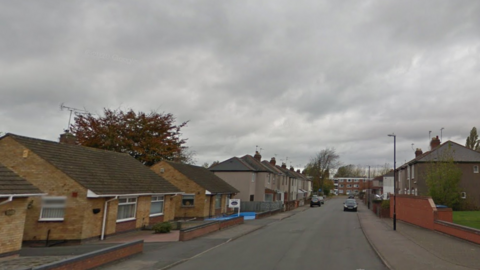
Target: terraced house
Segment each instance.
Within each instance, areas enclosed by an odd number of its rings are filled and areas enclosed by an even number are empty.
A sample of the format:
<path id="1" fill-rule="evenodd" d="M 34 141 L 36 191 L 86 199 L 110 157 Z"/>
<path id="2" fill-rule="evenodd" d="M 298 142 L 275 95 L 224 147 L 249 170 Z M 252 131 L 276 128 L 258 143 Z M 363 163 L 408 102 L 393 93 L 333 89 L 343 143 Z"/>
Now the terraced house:
<path id="1" fill-rule="evenodd" d="M 10 134 L 0 137 L 0 162 L 7 168 L 38 188 L 45 195 L 41 197 L 30 197 L 23 232 L 23 241 L 81 241 L 94 238 L 102 238 L 115 233 L 137 229 L 150 224 L 174 219 L 175 205 L 171 197 L 182 193 L 179 189 L 127 154 L 62 143 L 43 140 Z"/>

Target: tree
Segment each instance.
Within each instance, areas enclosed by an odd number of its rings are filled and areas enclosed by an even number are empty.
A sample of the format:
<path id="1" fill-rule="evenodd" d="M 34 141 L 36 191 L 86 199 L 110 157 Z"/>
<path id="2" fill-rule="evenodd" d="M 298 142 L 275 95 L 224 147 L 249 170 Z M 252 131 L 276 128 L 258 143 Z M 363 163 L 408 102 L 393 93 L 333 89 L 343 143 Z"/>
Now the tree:
<path id="1" fill-rule="evenodd" d="M 467 137 L 465 146 L 476 151 L 480 151 L 480 141 L 478 140 L 478 136 L 476 127 L 473 127 L 471 131 L 470 132 L 470 136 Z"/>
<path id="2" fill-rule="evenodd" d="M 327 148 L 322 150 L 315 155 L 306 166 L 305 170 L 308 176 L 310 176 L 312 179 L 313 190 L 316 191 L 324 186 L 324 181 L 330 177 L 330 170 L 338 168 L 340 166 L 339 155 L 335 153 L 335 148 Z"/>
<path id="3" fill-rule="evenodd" d="M 436 157 L 431 159 L 426 171 L 426 183 L 428 187 L 428 193 L 432 198 L 436 204 L 446 205 L 455 209 L 459 208 L 460 198 L 460 192 L 459 185 L 462 175 L 462 170 L 455 165 L 452 151 L 449 145 L 449 148 L 440 153 L 438 153 Z"/>
<path id="4" fill-rule="evenodd" d="M 95 116 L 91 114 L 79 115 L 75 116 L 75 123 L 70 127 L 71 131 L 77 138 L 79 144 L 86 146 L 129 154 L 146 165 L 150 166 L 162 160 L 167 160 L 188 163 L 193 163 L 193 153 L 188 151 L 188 148 L 184 146 L 186 139 L 180 139 L 181 130 L 188 122 L 184 122 L 178 125 L 175 124 L 175 117 L 171 114 L 162 114 L 154 112 L 147 114 L 143 112 L 136 113 L 132 110 L 125 112 L 117 110 L 104 109 L 104 116 Z"/>
<path id="5" fill-rule="evenodd" d="M 365 170 L 362 168 L 358 166 L 355 166 L 351 164 L 349 165 L 347 165 L 339 167 L 335 175 L 334 176 L 335 178 L 340 177 L 364 177 L 365 175 Z"/>

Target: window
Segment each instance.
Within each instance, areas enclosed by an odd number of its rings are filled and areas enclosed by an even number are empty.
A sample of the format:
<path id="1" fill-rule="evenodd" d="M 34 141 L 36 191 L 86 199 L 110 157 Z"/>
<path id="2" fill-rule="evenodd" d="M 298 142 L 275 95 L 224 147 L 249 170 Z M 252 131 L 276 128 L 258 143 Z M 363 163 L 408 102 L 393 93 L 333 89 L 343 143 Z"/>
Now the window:
<path id="1" fill-rule="evenodd" d="M 407 166 L 407 180 L 410 179 L 410 166 Z"/>
<path id="2" fill-rule="evenodd" d="M 63 221 L 64 219 L 66 203 L 66 197 L 43 197 L 42 200 L 42 206 L 39 220 L 46 221 Z"/>
<path id="3" fill-rule="evenodd" d="M 347 179 L 347 182 L 352 182 L 352 179 Z"/>
<path id="4" fill-rule="evenodd" d="M 462 199 L 466 199 L 466 192 L 461 192 L 461 197 Z"/>
<path id="5" fill-rule="evenodd" d="M 254 195 L 250 195 L 250 201 L 254 201 Z"/>
<path id="6" fill-rule="evenodd" d="M 359 179 L 354 179 L 354 182 L 359 182 Z"/>
<path id="7" fill-rule="evenodd" d="M 414 165 L 412 165 L 411 168 L 411 178 L 414 179 L 415 178 L 414 169 Z"/>
<path id="8" fill-rule="evenodd" d="M 164 196 L 152 196 L 151 199 L 150 215 L 159 215 L 163 214 L 164 202 Z"/>
<path id="9" fill-rule="evenodd" d="M 473 168 L 474 173 L 479 173 L 479 169 L 478 165 L 474 165 Z"/>
<path id="10" fill-rule="evenodd" d="M 121 198 L 119 199 L 117 217 L 117 221 L 121 221 L 134 219 L 136 214 L 136 208 L 137 198 L 129 197 L 131 198 Z"/>
<path id="11" fill-rule="evenodd" d="M 342 184 L 340 184 L 339 187 L 343 188 L 345 186 Z"/>
<path id="12" fill-rule="evenodd" d="M 358 188 L 359 186 L 360 185 L 356 184 L 355 183 L 354 188 Z"/>
<path id="13" fill-rule="evenodd" d="M 222 195 L 221 194 L 217 194 L 215 197 L 215 209 L 221 209 L 221 199 Z"/>
<path id="14" fill-rule="evenodd" d="M 182 195 L 182 207 L 193 207 L 194 205 L 195 197 L 196 196 L 192 194 L 188 194 L 186 195 Z"/>
<path id="15" fill-rule="evenodd" d="M 348 183 L 347 188 L 351 188 L 352 186 L 353 185 L 349 184 Z"/>
<path id="16" fill-rule="evenodd" d="M 255 181 L 256 176 L 255 173 L 252 173 L 252 182 L 256 182 Z"/>
<path id="17" fill-rule="evenodd" d="M 344 182 L 344 179 L 339 179 L 339 182 Z"/>
<path id="18" fill-rule="evenodd" d="M 267 174 L 266 178 L 267 176 L 267 182 L 270 183 L 270 174 Z"/>

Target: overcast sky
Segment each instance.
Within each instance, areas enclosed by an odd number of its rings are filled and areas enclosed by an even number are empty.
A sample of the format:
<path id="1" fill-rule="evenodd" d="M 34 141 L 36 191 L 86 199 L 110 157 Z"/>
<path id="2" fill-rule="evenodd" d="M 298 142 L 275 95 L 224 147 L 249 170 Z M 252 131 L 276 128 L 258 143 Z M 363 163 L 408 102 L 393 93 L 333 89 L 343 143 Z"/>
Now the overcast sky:
<path id="1" fill-rule="evenodd" d="M 3 1 L 0 5 L 0 131 L 57 141 L 59 135 L 68 125 L 69 111 L 60 109 L 61 104 L 99 114 L 106 108 L 149 112 L 154 111 L 174 114 L 178 122 L 189 121 L 182 133 L 198 164 L 254 153 L 257 145 L 264 159 L 275 158 L 301 169 L 320 150 L 334 147 L 344 164 L 379 166 L 388 162 L 393 168 L 393 138 L 386 135 L 393 132 L 397 135 L 397 167 L 414 157 L 414 147 L 428 150 L 429 134 L 463 144 L 473 126 L 480 128 L 480 1 L 291 1 L 118 1 Z"/>

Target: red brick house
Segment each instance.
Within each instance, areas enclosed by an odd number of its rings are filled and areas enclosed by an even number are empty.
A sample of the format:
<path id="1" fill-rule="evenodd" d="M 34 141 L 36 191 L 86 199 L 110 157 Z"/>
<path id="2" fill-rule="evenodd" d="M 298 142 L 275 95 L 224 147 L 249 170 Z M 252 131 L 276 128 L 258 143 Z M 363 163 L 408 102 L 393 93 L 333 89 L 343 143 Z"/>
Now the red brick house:
<path id="1" fill-rule="evenodd" d="M 10 134 L 0 137 L 0 161 L 6 167 L 37 187 L 47 195 L 40 197 L 34 197 L 26 213 L 23 241 L 82 241 L 88 239 L 103 238 L 107 235 L 130 230 L 138 229 L 150 224 L 166 220 L 173 220 L 175 207 L 170 197 L 182 191 L 127 154 L 37 139 Z"/>
<path id="2" fill-rule="evenodd" d="M 162 161 L 152 166 L 151 169 L 186 194 L 177 197 L 175 213 L 175 217 L 179 219 L 186 218 L 205 218 L 227 214 L 228 210 L 227 204 L 229 199 L 240 192 L 239 191 L 207 169 L 202 167 L 192 165 L 166 161 Z"/>
<path id="3" fill-rule="evenodd" d="M 441 144 L 438 136 L 433 138 L 430 143 L 430 150 L 424 153 L 417 147 L 415 154 L 415 158 L 397 168 L 396 173 L 398 181 L 396 187 L 398 194 L 415 195 L 428 195 L 428 187 L 425 180 L 428 167 L 431 163 L 435 161 L 446 151 L 449 150 L 456 166 L 462 170 L 462 176 L 460 181 L 461 197 L 469 208 L 480 208 L 480 152 L 475 151 L 457 143 L 450 141 Z"/>
<path id="4" fill-rule="evenodd" d="M 30 198 L 44 195 L 39 189 L 0 163 L 0 257 L 17 254 L 21 247 L 22 243 L 27 209 L 29 206 Z"/>

